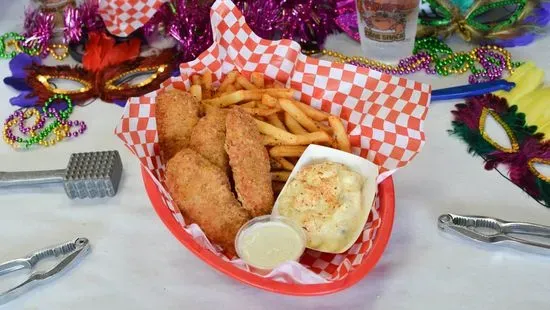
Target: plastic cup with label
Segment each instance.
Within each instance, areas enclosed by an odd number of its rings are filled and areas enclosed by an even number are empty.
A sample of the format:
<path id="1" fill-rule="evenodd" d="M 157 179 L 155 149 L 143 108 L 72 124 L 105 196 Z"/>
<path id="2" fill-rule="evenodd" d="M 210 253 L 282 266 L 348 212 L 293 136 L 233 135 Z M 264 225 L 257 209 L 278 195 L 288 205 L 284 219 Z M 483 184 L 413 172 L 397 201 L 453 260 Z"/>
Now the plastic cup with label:
<path id="1" fill-rule="evenodd" d="M 366 57 L 378 61 L 389 64 L 396 64 L 402 59 L 411 55 L 414 48 L 420 2 L 419 0 L 356 0 L 356 4 L 358 15 L 358 25 L 362 49 Z"/>

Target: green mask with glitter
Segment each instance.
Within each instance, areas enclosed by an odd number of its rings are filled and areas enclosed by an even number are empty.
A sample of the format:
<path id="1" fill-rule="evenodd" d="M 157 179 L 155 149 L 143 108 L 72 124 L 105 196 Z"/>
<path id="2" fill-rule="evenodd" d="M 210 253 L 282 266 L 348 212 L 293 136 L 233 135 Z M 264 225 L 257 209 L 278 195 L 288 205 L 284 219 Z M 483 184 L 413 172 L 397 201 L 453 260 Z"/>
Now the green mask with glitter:
<path id="1" fill-rule="evenodd" d="M 456 33 L 460 35 L 465 41 L 483 42 L 490 41 L 512 41 L 521 36 L 538 32 L 539 26 L 548 15 L 544 1 L 532 0 L 481 0 L 477 1 L 465 0 L 423 0 L 419 20 L 419 26 L 417 34 L 420 37 L 432 36 L 447 37 Z"/>

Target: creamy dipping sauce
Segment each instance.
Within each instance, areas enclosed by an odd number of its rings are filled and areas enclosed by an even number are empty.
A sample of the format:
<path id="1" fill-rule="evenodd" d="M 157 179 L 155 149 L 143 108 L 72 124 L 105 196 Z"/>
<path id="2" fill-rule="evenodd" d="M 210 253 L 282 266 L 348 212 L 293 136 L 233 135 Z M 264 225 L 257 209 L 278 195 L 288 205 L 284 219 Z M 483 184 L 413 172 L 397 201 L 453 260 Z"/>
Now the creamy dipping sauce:
<path id="1" fill-rule="evenodd" d="M 236 243 L 236 247 L 239 257 L 244 260 L 247 264 L 260 269 L 272 269 L 286 262 L 298 260 L 302 254 L 305 248 L 305 236 L 296 228 L 284 222 L 275 220 L 275 221 L 258 222 L 254 223 L 248 227 L 244 227 L 237 237 Z"/>
<path id="2" fill-rule="evenodd" d="M 362 203 L 362 190 L 364 183 L 364 179 L 361 175 L 342 164 L 326 161 L 320 163 L 308 165 L 298 172 L 294 178 L 288 183 L 280 195 L 277 210 L 278 214 L 292 220 L 304 229 L 307 239 L 306 247 L 320 251 L 334 253 L 340 253 L 347 250 L 355 241 L 363 227 L 370 208 Z"/>

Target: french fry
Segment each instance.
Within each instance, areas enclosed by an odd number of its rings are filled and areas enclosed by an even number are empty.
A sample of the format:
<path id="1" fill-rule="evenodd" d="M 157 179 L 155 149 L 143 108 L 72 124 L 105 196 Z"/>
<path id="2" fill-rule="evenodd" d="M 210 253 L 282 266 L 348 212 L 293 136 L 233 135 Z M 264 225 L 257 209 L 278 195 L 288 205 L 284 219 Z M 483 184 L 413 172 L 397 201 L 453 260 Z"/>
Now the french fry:
<path id="1" fill-rule="evenodd" d="M 270 157 L 270 161 L 271 169 L 274 170 L 279 170 L 283 169 L 283 167 L 278 161 L 273 158 Z"/>
<path id="2" fill-rule="evenodd" d="M 277 162 L 281 168 L 285 170 L 292 171 L 294 168 L 296 166 L 284 158 L 282 157 L 273 157 L 272 159 Z"/>
<path id="3" fill-rule="evenodd" d="M 225 77 L 221 83 L 218 89 L 219 92 L 224 92 L 226 91 L 228 86 L 233 84 L 234 83 L 235 83 L 237 76 L 238 73 L 235 71 L 230 71 Z"/>
<path id="4" fill-rule="evenodd" d="M 256 120 L 257 125 L 260 132 L 261 133 L 271 137 L 280 141 L 283 143 L 290 145 L 294 145 L 299 141 L 297 136 L 286 131 L 276 127 L 268 123 L 258 120 Z"/>
<path id="5" fill-rule="evenodd" d="M 339 147 L 338 143 L 336 139 L 332 140 L 334 141 L 328 146 L 334 149 L 339 149 Z"/>
<path id="6" fill-rule="evenodd" d="M 263 141 L 263 145 L 266 146 L 276 146 L 289 145 L 285 143 L 270 136 L 264 135 L 262 135 Z"/>
<path id="7" fill-rule="evenodd" d="M 201 80 L 202 82 L 201 76 L 197 74 L 193 75 L 192 74 L 191 79 L 192 85 L 201 85 Z"/>
<path id="8" fill-rule="evenodd" d="M 271 115 L 267 116 L 267 119 L 268 123 L 280 129 L 285 130 L 286 130 L 286 128 L 282 121 L 279 119 L 278 115 L 274 114 L 276 115 Z"/>
<path id="9" fill-rule="evenodd" d="M 294 90 L 292 89 L 280 88 L 266 88 L 262 90 L 264 91 L 264 93 L 268 94 L 271 96 L 278 98 L 292 99 L 293 97 Z"/>
<path id="10" fill-rule="evenodd" d="M 240 105 L 239 106 L 243 108 L 255 108 L 257 104 L 257 101 L 251 101 L 244 103 Z"/>
<path id="11" fill-rule="evenodd" d="M 284 118 L 284 123 L 291 133 L 296 134 L 305 134 L 309 132 L 303 128 L 289 113 L 285 112 L 284 115 L 283 120 Z"/>
<path id="12" fill-rule="evenodd" d="M 268 94 L 263 94 L 262 99 L 262 104 L 274 108 L 280 108 L 280 106 L 277 99 L 273 97 Z"/>
<path id="13" fill-rule="evenodd" d="M 321 128 L 310 118 L 301 110 L 288 99 L 279 99 L 279 103 L 282 109 L 286 111 L 291 116 L 301 125 L 307 130 L 311 132 L 321 131 Z"/>
<path id="14" fill-rule="evenodd" d="M 202 91 L 204 100 L 205 99 L 210 99 L 212 96 L 212 74 L 210 71 L 206 71 L 202 76 L 202 84 L 203 89 Z"/>
<path id="15" fill-rule="evenodd" d="M 237 90 L 233 84 L 231 84 L 226 87 L 226 93 L 224 94 L 229 94 L 229 93 L 237 91 Z"/>
<path id="16" fill-rule="evenodd" d="M 273 88 L 282 89 L 286 88 L 285 87 L 285 83 L 284 85 L 283 83 L 276 80 L 274 80 L 273 83 Z"/>
<path id="17" fill-rule="evenodd" d="M 270 107 L 263 104 L 259 101 L 258 101 L 256 105 L 256 107 L 263 109 L 274 109 Z M 281 109 L 279 108 L 273 108 L 277 110 L 277 111 L 281 111 Z"/>
<path id="18" fill-rule="evenodd" d="M 303 112 L 312 119 L 316 121 L 322 121 L 327 120 L 330 115 L 330 114 L 312 107 L 311 106 L 299 101 L 292 101 L 292 103 L 296 105 Z"/>
<path id="19" fill-rule="evenodd" d="M 351 145 L 347 134 L 343 124 L 341 120 L 337 117 L 331 115 L 328 119 L 330 126 L 333 128 L 336 141 L 338 145 L 338 149 L 339 149 L 346 152 L 351 152 Z"/>
<path id="20" fill-rule="evenodd" d="M 320 144 L 329 144 L 329 145 L 333 142 L 333 138 L 323 131 L 318 131 L 320 132 L 306 133 L 308 134 L 297 135 L 296 144 L 294 145 L 299 145 Z"/>
<path id="21" fill-rule="evenodd" d="M 200 101 L 202 100 L 202 89 L 200 85 L 191 85 L 190 89 L 189 90 L 190 94 L 192 95 Z"/>
<path id="22" fill-rule="evenodd" d="M 326 132 L 327 134 L 332 135 L 334 134 L 334 132 L 333 128 L 326 124 L 321 122 L 317 122 L 317 126 L 322 129 L 321 130 Z"/>
<path id="23" fill-rule="evenodd" d="M 288 171 L 275 171 L 271 172 L 271 177 L 272 181 L 276 181 L 285 182 L 289 179 L 290 175 L 290 172 Z"/>
<path id="24" fill-rule="evenodd" d="M 281 110 L 273 109 L 254 108 L 250 108 L 244 107 L 246 108 L 243 108 L 245 112 L 254 116 L 259 116 L 266 117 L 270 115 L 273 115 L 280 111 Z"/>
<path id="25" fill-rule="evenodd" d="M 227 86 L 225 91 L 221 92 L 220 91 L 219 89 L 217 90 L 215 95 L 211 98 L 209 99 L 218 98 L 227 95 L 236 91 L 236 90 L 233 84 Z"/>
<path id="26" fill-rule="evenodd" d="M 253 72 L 250 77 L 252 84 L 253 84 L 258 88 L 264 88 L 265 83 L 263 74 L 258 72 Z"/>
<path id="27" fill-rule="evenodd" d="M 206 71 L 202 76 L 202 84 L 205 89 L 210 90 L 212 89 L 212 72 L 210 71 Z"/>
<path id="28" fill-rule="evenodd" d="M 238 91 L 232 92 L 213 99 L 203 100 L 206 104 L 208 104 L 220 107 L 226 107 L 243 101 L 260 100 L 262 95 L 261 91 L 255 90 L 240 90 Z"/>
<path id="29" fill-rule="evenodd" d="M 241 84 L 240 84 L 237 82 L 236 81 L 233 85 L 236 90 L 242 90 L 244 89 Z"/>
<path id="30" fill-rule="evenodd" d="M 237 78 L 237 83 L 243 87 L 244 89 L 251 90 L 258 89 L 258 87 L 257 87 L 245 78 L 244 76 L 240 75 Z"/>
<path id="31" fill-rule="evenodd" d="M 283 146 L 276 146 L 272 147 L 269 151 L 269 154 L 273 157 L 299 157 L 302 155 L 306 148 L 306 146 L 293 146 L 285 145 Z"/>
<path id="32" fill-rule="evenodd" d="M 220 97 L 209 99 L 203 100 L 207 104 L 213 105 L 219 107 L 226 107 L 244 101 L 261 100 L 264 93 L 267 93 L 273 96 L 281 98 L 287 98 L 288 96 L 292 97 L 294 90 L 290 89 L 258 89 L 254 90 L 240 90 L 230 93 L 222 95 Z M 238 84 L 235 84 L 236 87 Z"/>
<path id="33" fill-rule="evenodd" d="M 317 132 L 300 135 L 295 135 L 289 134 L 294 137 L 291 139 L 282 140 L 276 138 L 271 135 L 263 135 L 263 144 L 266 146 L 306 146 L 312 144 L 318 144 L 331 145 L 334 141 L 331 136 L 326 133 L 321 131 L 322 132 Z"/>

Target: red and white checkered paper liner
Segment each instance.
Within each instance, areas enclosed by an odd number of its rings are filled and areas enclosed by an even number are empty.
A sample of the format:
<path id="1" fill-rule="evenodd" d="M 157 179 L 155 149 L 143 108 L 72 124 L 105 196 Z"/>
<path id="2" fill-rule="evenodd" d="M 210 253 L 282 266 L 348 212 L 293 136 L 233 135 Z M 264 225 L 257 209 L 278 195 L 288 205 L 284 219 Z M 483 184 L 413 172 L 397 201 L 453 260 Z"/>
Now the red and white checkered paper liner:
<path id="1" fill-rule="evenodd" d="M 215 246 L 211 245 L 197 225 L 187 225 L 163 185 L 164 167 L 160 160 L 155 115 L 155 99 L 159 92 L 174 88 L 184 90 L 190 86 L 190 75 L 208 70 L 212 72 L 216 84 L 228 71 L 237 70 L 246 75 L 252 72 L 262 72 L 268 78 L 277 80 L 296 90 L 295 98 L 342 118 L 347 127 L 354 153 L 373 161 L 380 167 L 379 182 L 412 160 L 424 144 L 423 122 L 427 113 L 431 89 L 429 85 L 380 73 L 369 69 L 311 58 L 302 54 L 298 44 L 289 40 L 271 41 L 260 38 L 251 31 L 240 11 L 228 0 L 217 0 L 211 8 L 211 20 L 214 31 L 214 44 L 196 59 L 180 66 L 181 76 L 165 81 L 159 90 L 137 98 L 131 98 L 128 102 L 121 120 L 115 131 L 151 174 L 161 192 L 166 206 L 176 219 L 197 242 L 217 253 L 227 261 Z M 278 281 L 302 283 L 320 283 L 344 278 L 353 268 L 359 265 L 372 248 L 372 242 L 381 223 L 378 213 L 378 204 L 376 201 L 363 233 L 350 250 L 343 254 L 336 255 L 307 250 L 299 264 L 283 266 L 266 276 Z M 229 262 L 247 269 L 239 259 Z"/>
<path id="2" fill-rule="evenodd" d="M 126 37 L 136 30 L 142 27 L 157 11 L 162 4 L 169 0 L 99 0 L 99 13 L 103 20 L 108 31 L 112 34 L 116 36 Z"/>

